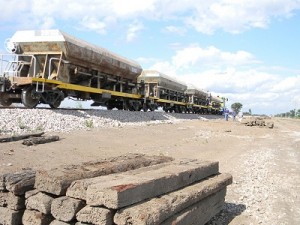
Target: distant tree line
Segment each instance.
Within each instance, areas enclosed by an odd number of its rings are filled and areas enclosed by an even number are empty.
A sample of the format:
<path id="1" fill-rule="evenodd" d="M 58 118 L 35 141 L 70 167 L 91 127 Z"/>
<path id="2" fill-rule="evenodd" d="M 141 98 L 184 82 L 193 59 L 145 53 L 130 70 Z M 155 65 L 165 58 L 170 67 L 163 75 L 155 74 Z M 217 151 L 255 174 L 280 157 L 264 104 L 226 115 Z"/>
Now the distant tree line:
<path id="1" fill-rule="evenodd" d="M 294 118 L 299 118 L 300 120 L 300 109 L 296 110 L 297 109 L 292 109 L 294 110 L 291 110 L 288 112 L 277 114 L 276 113 L 275 117 L 279 117 Z"/>

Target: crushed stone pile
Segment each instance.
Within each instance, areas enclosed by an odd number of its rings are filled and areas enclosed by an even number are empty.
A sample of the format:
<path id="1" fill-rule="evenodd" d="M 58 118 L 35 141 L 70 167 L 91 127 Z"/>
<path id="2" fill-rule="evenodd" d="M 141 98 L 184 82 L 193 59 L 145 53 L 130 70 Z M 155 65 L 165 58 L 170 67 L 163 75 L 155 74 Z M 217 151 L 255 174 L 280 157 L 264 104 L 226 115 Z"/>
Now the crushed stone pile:
<path id="1" fill-rule="evenodd" d="M 176 123 L 185 120 L 210 118 L 211 119 L 219 118 L 221 116 L 211 115 L 188 114 L 157 112 L 141 112 L 118 110 L 88 110 L 72 109 L 74 110 L 58 109 L 54 110 L 35 108 L 37 109 L 13 108 L 11 109 L 0 109 L 0 117 L 4 119 L 0 119 L 0 135 L 19 134 L 42 131 L 45 132 L 68 132 L 76 130 L 88 130 L 92 128 L 115 128 L 127 126 L 141 126 L 164 123 Z"/>

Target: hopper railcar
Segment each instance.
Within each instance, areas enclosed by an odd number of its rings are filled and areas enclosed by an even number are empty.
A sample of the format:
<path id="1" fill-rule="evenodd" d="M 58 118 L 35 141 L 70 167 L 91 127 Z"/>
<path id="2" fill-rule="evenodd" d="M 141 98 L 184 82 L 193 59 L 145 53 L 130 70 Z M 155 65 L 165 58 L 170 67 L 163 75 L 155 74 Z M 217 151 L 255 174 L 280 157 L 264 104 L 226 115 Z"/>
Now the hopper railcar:
<path id="1" fill-rule="evenodd" d="M 192 112 L 204 114 L 204 113 L 208 113 L 210 109 L 210 99 L 211 95 L 208 92 L 198 88 L 193 85 L 189 84 L 185 92 L 185 93 L 188 97 L 188 107 Z"/>
<path id="2" fill-rule="evenodd" d="M 7 44 L 8 50 L 15 54 L 11 55 L 2 56 L 1 60 L 7 62 L 6 67 L 3 71 L 0 83 L 1 101 L 1 105 L 8 105 L 14 102 L 19 102 L 30 108 L 34 108 L 37 104 L 42 103 L 49 104 L 52 108 L 57 108 L 65 97 L 70 96 L 85 100 L 92 99 L 96 104 L 120 108 L 129 107 L 135 102 L 140 102 L 140 92 L 142 88 L 135 81 L 142 71 L 141 66 L 136 62 L 122 57 L 103 48 L 95 46 L 73 37 L 58 30 L 43 30 L 41 31 L 19 31 L 14 34 Z"/>
<path id="3" fill-rule="evenodd" d="M 164 111 L 169 112 L 178 112 L 176 113 L 186 112 L 186 103 L 187 101 L 186 96 L 184 93 L 187 87 L 185 83 L 158 71 L 152 70 L 143 70 L 141 74 L 138 78 L 138 83 L 144 83 L 145 85 L 144 95 L 145 99 L 145 104 L 147 104 L 151 110 L 153 110 L 159 107 L 162 107 Z"/>
<path id="4" fill-rule="evenodd" d="M 214 114 L 222 114 L 223 112 L 224 104 L 224 100 L 218 96 L 211 96 L 211 112 L 209 113 Z"/>
<path id="5" fill-rule="evenodd" d="M 190 88 L 183 82 L 155 70 L 144 70 L 139 63 L 118 55 L 107 50 L 78 39 L 58 30 L 40 30 L 38 31 L 18 31 L 7 41 L 6 48 L 12 54 L 0 55 L 0 105 L 8 106 L 14 103 L 21 103 L 28 108 L 35 108 L 39 103 L 47 104 L 52 108 L 57 108 L 66 97 L 71 97 L 81 100 L 93 100 L 92 106 L 106 106 L 108 110 L 113 108 L 138 111 L 142 109 L 152 111 L 160 107 L 167 112 L 206 113 L 213 113 L 218 114 L 221 110 L 222 104 L 218 98 L 212 98 L 209 93 L 194 87 Z"/>

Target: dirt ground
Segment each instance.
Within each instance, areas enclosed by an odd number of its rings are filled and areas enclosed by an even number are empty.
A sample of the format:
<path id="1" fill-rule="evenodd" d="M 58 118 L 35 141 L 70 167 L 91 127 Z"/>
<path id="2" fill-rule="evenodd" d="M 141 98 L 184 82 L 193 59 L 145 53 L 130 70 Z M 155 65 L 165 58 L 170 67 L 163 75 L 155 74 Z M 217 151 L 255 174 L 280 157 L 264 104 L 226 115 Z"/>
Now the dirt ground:
<path id="1" fill-rule="evenodd" d="M 17 171 L 23 168 L 44 169 L 52 168 L 65 164 L 72 164 L 114 156 L 130 152 L 171 156 L 175 158 L 194 158 L 206 160 L 219 161 L 221 173 L 229 173 L 233 175 L 234 181 L 228 188 L 224 210 L 210 224 L 300 224 L 300 120 L 274 118 L 274 129 L 244 126 L 237 121 L 211 120 L 194 120 L 171 124 L 166 124 L 132 127 L 93 129 L 86 131 L 76 131 L 69 133 L 59 134 L 61 141 L 28 147 L 23 145 L 21 141 L 6 143 L 0 143 L 0 174 L 12 171 Z"/>

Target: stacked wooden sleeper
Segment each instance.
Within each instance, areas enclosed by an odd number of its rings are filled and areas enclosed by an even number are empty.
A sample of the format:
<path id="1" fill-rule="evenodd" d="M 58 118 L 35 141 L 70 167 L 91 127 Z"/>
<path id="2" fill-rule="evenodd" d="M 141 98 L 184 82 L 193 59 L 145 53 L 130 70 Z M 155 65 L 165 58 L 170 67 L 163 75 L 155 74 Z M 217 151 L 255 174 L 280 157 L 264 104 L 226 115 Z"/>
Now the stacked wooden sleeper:
<path id="1" fill-rule="evenodd" d="M 27 191 L 23 199 L 26 198 L 26 207 L 22 219 L 22 224 L 60 225 L 67 224 L 96 224 L 107 225 L 118 224 L 204 224 L 220 211 L 224 203 L 226 188 L 232 181 L 231 175 L 219 173 L 218 162 L 211 162 L 195 160 L 177 160 L 173 161 L 168 157 L 131 154 L 101 161 L 101 163 L 88 163 L 78 166 L 69 166 L 49 171 L 38 171 L 35 178 L 35 189 Z M 21 224 L 17 222 L 2 222 L 2 224 Z"/>

